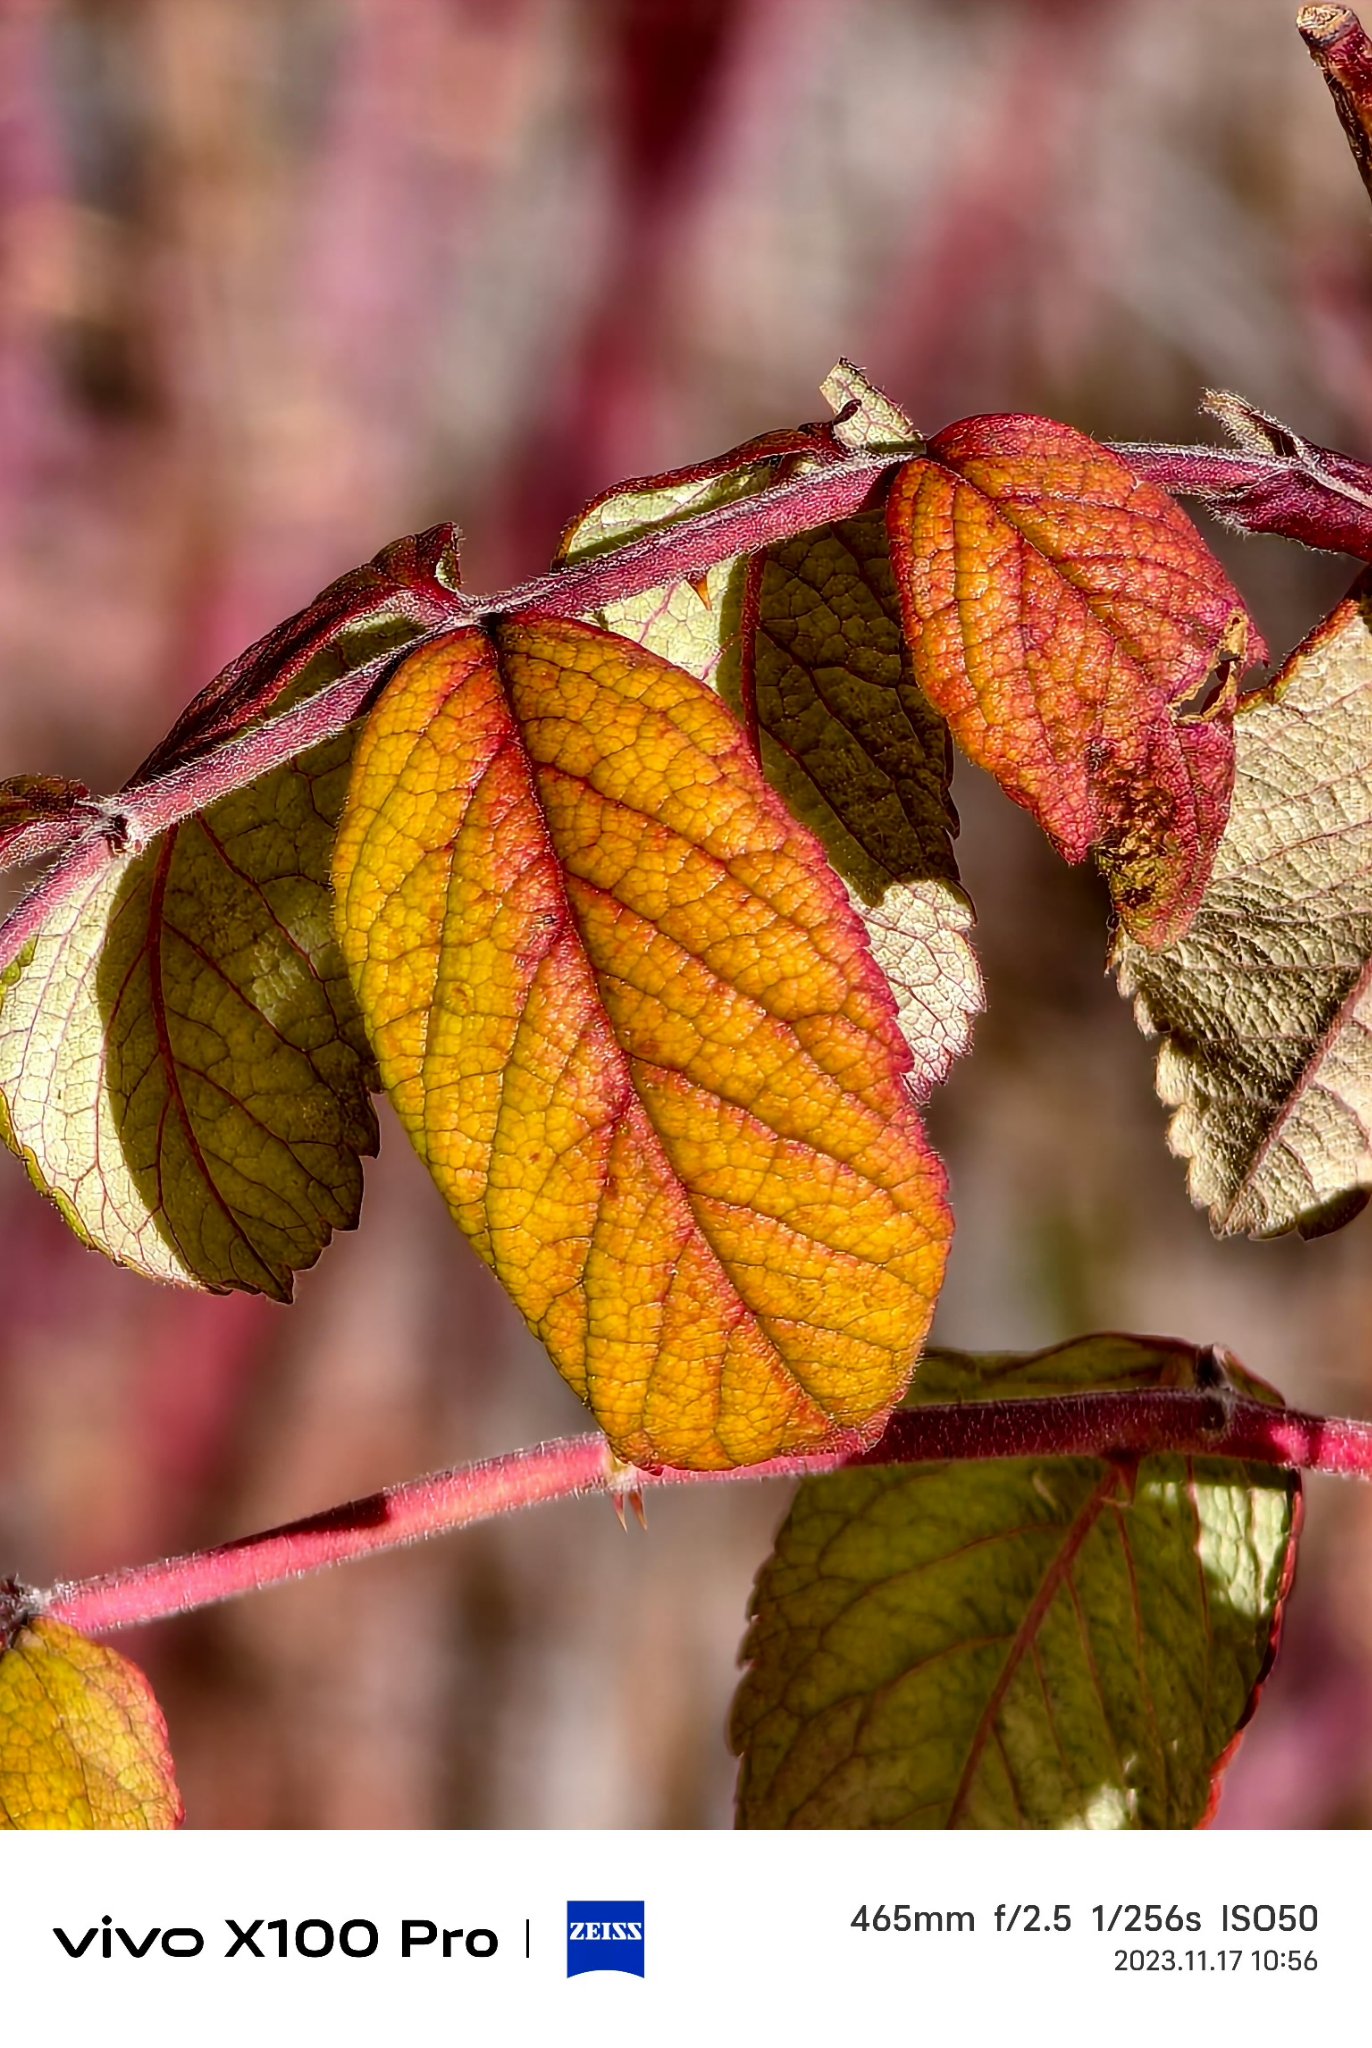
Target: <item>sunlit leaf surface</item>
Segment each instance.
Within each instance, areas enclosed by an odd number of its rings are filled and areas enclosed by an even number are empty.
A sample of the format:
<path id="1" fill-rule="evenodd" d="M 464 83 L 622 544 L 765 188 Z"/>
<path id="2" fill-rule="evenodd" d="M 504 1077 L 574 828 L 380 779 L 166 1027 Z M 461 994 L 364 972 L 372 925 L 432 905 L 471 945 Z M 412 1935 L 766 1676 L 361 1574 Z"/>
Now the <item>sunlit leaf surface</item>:
<path id="1" fill-rule="evenodd" d="M 715 686 L 757 735 L 764 773 L 798 817 L 820 837 L 864 922 L 872 950 L 896 995 L 917 1089 L 926 1095 L 969 1043 L 971 1020 L 982 1007 L 981 979 L 969 938 L 973 918 L 951 850 L 958 823 L 949 790 L 951 752 L 947 728 L 917 684 L 905 647 L 882 514 L 878 511 L 817 530 L 765 551 L 749 565 L 741 559 L 718 565 L 699 581 L 672 584 L 603 609 L 596 621 L 637 641 Z M 755 462 L 711 476 L 685 474 L 627 485 L 588 508 L 563 539 L 569 559 L 660 528 L 691 512 L 754 492 L 774 477 L 775 466 Z M 838 438 L 849 447 L 920 446 L 912 422 L 853 366 L 842 362 L 826 381 L 823 392 L 837 411 L 852 400 L 858 409 L 837 426 Z"/>
<path id="2" fill-rule="evenodd" d="M 144 1676 L 129 1660 L 60 1624 L 40 1618 L 21 1628 L 0 1654 L 0 1830 L 150 1830 L 175 1828 L 183 1817 L 163 1718 Z"/>
<path id="3" fill-rule="evenodd" d="M 1196 1826 L 1209 1814 L 1218 1778 L 1271 1659 L 1293 1556 L 1299 1477 L 1271 1467 L 1167 1456 L 1136 1460 L 1046 1459 L 876 1467 L 803 1483 L 756 1586 L 732 1734 L 742 1760 L 738 1820 L 743 1827 L 892 1828 L 1168 1828 Z M 912 1403 L 1195 1384 L 1196 1353 L 1182 1345 L 1102 1335 L 1027 1357 L 930 1352 L 922 1362 Z"/>
<path id="4" fill-rule="evenodd" d="M 1182 511 L 1162 490 L 1134 476 L 1120 458 L 1070 427 L 1027 415 L 965 419 L 935 436 L 893 482 L 887 504 L 891 545 L 916 675 L 965 751 L 1031 811 L 1069 861 L 1095 851 L 1126 927 L 1145 944 L 1161 946 L 1184 931 L 1203 891 L 1226 815 L 1234 767 L 1228 696 L 1201 703 L 1210 684 L 1261 653 L 1235 590 Z"/>
<path id="5" fill-rule="evenodd" d="M 950 1230 L 940 1170 L 925 1142 L 909 1089 L 910 1055 L 859 923 L 820 849 L 764 783 L 734 718 L 705 685 L 634 644 L 572 621 L 529 619 L 489 638 L 472 628 L 410 657 L 365 728 L 336 853 L 340 932 L 387 1089 L 455 1215 L 626 1459 L 705 1467 L 748 1462 L 874 1428 L 904 1388 L 928 1324 Z"/>

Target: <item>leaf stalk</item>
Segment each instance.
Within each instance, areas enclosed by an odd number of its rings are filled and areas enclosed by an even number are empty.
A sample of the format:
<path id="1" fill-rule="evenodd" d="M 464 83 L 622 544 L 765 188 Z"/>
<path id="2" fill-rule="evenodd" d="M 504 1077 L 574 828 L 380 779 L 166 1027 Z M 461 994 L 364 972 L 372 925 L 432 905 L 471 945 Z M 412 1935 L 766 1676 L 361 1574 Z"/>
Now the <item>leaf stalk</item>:
<path id="1" fill-rule="evenodd" d="M 452 592 L 450 615 L 431 619 L 414 639 L 359 666 L 290 710 L 100 802 L 98 821 L 87 826 L 75 819 L 69 847 L 0 924 L 0 974 L 13 965 L 53 911 L 102 871 L 108 860 L 140 847 L 177 824 L 342 731 L 363 712 L 391 669 L 427 642 L 462 625 L 538 612 L 573 618 L 666 584 L 692 578 L 721 563 L 851 515 L 868 505 L 889 473 L 909 451 L 854 451 L 802 476 L 787 476 L 739 501 L 687 517 L 647 536 L 486 597 Z"/>
<path id="2" fill-rule="evenodd" d="M 1317 1416 L 1238 1396 L 1227 1383 L 1190 1390 L 1149 1390 L 916 1406 L 896 1412 L 879 1442 L 866 1451 L 777 1458 L 762 1464 L 713 1472 L 625 1466 L 598 1432 L 565 1438 L 418 1478 L 277 1528 L 219 1546 L 51 1588 L 33 1596 L 33 1610 L 87 1633 L 103 1633 L 175 1615 L 541 1504 L 599 1494 L 619 1500 L 659 1487 L 818 1476 L 841 1469 L 946 1461 L 1093 1456 L 1130 1459 L 1165 1453 L 1372 1479 L 1372 1422 Z"/>

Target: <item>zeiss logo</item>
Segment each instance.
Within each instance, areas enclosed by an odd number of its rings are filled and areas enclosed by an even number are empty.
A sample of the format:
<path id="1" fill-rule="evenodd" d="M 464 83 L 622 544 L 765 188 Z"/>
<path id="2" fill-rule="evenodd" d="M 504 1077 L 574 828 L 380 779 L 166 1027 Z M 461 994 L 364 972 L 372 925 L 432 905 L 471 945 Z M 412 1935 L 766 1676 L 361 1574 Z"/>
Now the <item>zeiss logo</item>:
<path id="1" fill-rule="evenodd" d="M 595 1971 L 612 1970 L 644 1977 L 644 1902 L 572 1901 L 568 1903 L 567 1958 L 567 1977 Z"/>

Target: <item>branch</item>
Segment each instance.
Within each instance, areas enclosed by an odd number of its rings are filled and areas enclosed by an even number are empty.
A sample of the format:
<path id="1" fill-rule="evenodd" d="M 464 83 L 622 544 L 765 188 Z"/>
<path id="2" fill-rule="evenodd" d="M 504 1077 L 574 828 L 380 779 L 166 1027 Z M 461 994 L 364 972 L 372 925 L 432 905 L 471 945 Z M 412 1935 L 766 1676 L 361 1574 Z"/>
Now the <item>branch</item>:
<path id="1" fill-rule="evenodd" d="M 545 1502 L 606 1493 L 618 1502 L 655 1487 L 817 1476 L 843 1468 L 934 1461 L 1180 1453 L 1372 1479 L 1372 1423 L 1321 1417 L 1240 1398 L 1227 1383 L 1191 1391 L 1158 1390 L 921 1406 L 896 1412 L 879 1442 L 867 1451 L 775 1459 L 763 1464 L 710 1473 L 638 1468 L 620 1463 L 599 1433 L 564 1439 L 420 1478 L 252 1538 L 28 1595 L 26 1614 L 40 1613 L 87 1632 L 104 1632 L 173 1615 Z"/>
<path id="2" fill-rule="evenodd" d="M 456 530 L 442 526 L 384 549 L 374 562 L 350 573 L 241 656 L 190 706 L 146 764 L 147 772 L 115 797 L 85 801 L 0 849 L 0 868 L 63 845 L 55 864 L 0 924 L 0 975 L 12 966 L 55 909 L 99 875 L 109 860 L 142 846 L 204 808 L 347 728 L 364 710 L 394 664 L 444 631 L 536 611 L 574 618 L 667 584 L 695 579 L 715 565 L 853 515 L 876 499 L 890 470 L 910 458 L 910 446 L 841 450 L 832 422 L 763 439 L 697 470 L 725 468 L 733 458 L 804 447 L 818 465 L 802 476 L 786 475 L 746 497 L 680 519 L 647 535 L 489 596 L 469 596 L 456 587 Z M 1372 466 L 1308 441 L 1239 397 L 1208 392 L 1206 407 L 1229 428 L 1233 447 L 1115 444 L 1136 472 L 1175 492 L 1199 498 L 1221 517 L 1248 531 L 1268 531 L 1372 561 Z M 319 653 L 351 629 L 397 619 L 414 627 L 413 638 L 374 656 L 285 713 L 234 733 L 232 726 L 258 714 Z"/>
<path id="3" fill-rule="evenodd" d="M 909 457 L 909 449 L 870 454 L 858 451 L 838 457 L 811 473 L 777 482 L 746 498 L 683 519 L 618 548 L 565 566 L 490 597 L 428 589 L 428 617 L 415 638 L 368 661 L 293 709 L 97 803 L 97 821 L 83 827 L 68 850 L 0 925 L 0 975 L 13 964 L 53 910 L 99 873 L 108 860 L 140 847 L 193 814 L 345 729 L 366 707 L 375 688 L 393 665 L 433 638 L 460 625 L 536 611 L 574 617 L 666 584 L 687 580 L 722 562 L 852 515 L 866 506 L 890 469 Z M 310 652 L 317 644 L 303 629 L 318 606 L 325 607 L 332 629 L 378 614 L 373 577 L 349 615 L 332 598 L 339 585 L 258 645 L 299 641 Z M 230 670 L 253 666 L 254 649 Z"/>
<path id="4" fill-rule="evenodd" d="M 1270 532 L 1322 549 L 1372 561 L 1372 466 L 1344 453 L 1315 444 L 1234 393 L 1206 392 L 1203 409 L 1229 430 L 1234 446 L 1111 443 L 1136 473 L 1176 494 L 1197 498 L 1225 522 L 1247 532 Z"/>

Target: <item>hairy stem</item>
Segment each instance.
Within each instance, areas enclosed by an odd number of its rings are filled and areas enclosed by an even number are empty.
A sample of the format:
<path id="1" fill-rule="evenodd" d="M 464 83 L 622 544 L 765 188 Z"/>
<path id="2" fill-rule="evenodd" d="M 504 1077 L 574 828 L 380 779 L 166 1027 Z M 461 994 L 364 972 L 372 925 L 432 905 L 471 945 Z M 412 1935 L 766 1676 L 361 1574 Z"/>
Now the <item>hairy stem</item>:
<path id="1" fill-rule="evenodd" d="M 371 660 L 291 709 L 101 803 L 99 820 L 86 829 L 0 925 L 0 974 L 15 962 L 49 914 L 129 846 L 136 849 L 171 827 L 346 728 L 364 709 L 387 670 L 436 635 L 465 623 L 535 612 L 574 617 L 665 584 L 697 576 L 713 566 L 863 510 L 892 467 L 909 455 L 857 451 L 799 477 L 788 477 L 735 502 L 684 518 L 661 530 L 488 597 L 453 594 L 452 617 L 433 624 L 404 647 Z"/>
<path id="2" fill-rule="evenodd" d="M 1229 432 L 1233 446 L 1114 443 L 1113 447 L 1137 474 L 1178 495 L 1196 497 L 1218 517 L 1242 531 L 1275 533 L 1317 548 L 1372 561 L 1372 466 L 1358 458 L 1313 442 L 1235 393 L 1207 390 L 1202 408 Z"/>
<path id="3" fill-rule="evenodd" d="M 853 1466 L 996 1458 L 1173 1453 L 1372 1478 L 1372 1423 L 1326 1418 L 1248 1400 L 1225 1385 L 1192 1391 L 1157 1390 L 921 1406 L 897 1412 L 879 1442 L 866 1452 L 782 1458 L 717 1473 L 635 1468 L 618 1462 L 599 1433 L 564 1439 L 416 1479 L 297 1522 L 221 1546 L 55 1588 L 32 1597 L 28 1608 L 94 1634 L 163 1618 L 548 1501 L 605 1493 L 619 1500 L 655 1487 L 814 1476 Z"/>

